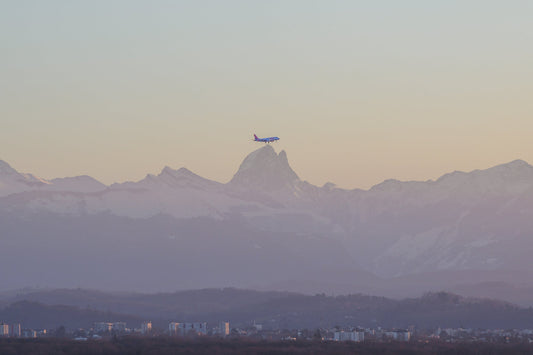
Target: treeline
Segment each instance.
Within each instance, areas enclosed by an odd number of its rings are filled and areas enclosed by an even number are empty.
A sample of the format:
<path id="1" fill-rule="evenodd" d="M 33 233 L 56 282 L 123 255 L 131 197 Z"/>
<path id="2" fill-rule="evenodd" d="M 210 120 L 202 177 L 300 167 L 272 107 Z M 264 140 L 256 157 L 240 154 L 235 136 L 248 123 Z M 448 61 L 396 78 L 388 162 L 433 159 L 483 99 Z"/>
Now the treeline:
<path id="1" fill-rule="evenodd" d="M 56 338 L 23 340 L 25 339 L 0 339 L 0 354 L 5 355 L 32 354 L 62 355 L 67 354 L 122 354 L 126 355 L 151 354 L 230 354 L 355 354 L 472 354 L 524 354 L 533 352 L 533 344 L 488 344 L 484 343 L 454 344 L 440 342 L 426 343 L 400 343 L 396 342 L 386 343 L 371 343 L 303 341 L 267 341 L 207 339 L 195 340 L 188 340 L 165 337 L 151 338 L 125 337 L 102 341 L 78 341 Z"/>
<path id="2" fill-rule="evenodd" d="M 8 306 L 0 309 L 0 320 L 10 323 L 17 322 L 32 328 L 55 328 L 62 325 L 70 329 L 89 328 L 97 321 L 124 321 L 130 327 L 139 326 L 142 320 L 151 319 L 155 327 L 167 329 L 169 320 L 182 322 L 203 321 L 216 325 L 221 320 L 230 320 L 231 327 L 246 328 L 254 320 L 266 329 L 308 329 L 357 326 L 368 327 L 402 328 L 413 326 L 419 329 L 454 328 L 459 327 L 472 328 L 507 329 L 514 328 L 533 329 L 533 309 L 522 308 L 502 301 L 485 299 L 467 298 L 444 292 L 429 293 L 421 297 L 401 300 L 362 295 L 328 296 L 323 294 L 309 295 L 279 292 L 262 292 L 228 288 L 224 289 L 210 289 L 157 294 L 113 294 L 83 290 L 66 290 L 46 291 L 20 295 Z M 18 301 L 25 298 L 32 301 Z"/>
<path id="3" fill-rule="evenodd" d="M 24 328 L 41 329 L 54 329 L 62 325 L 70 329 L 85 328 L 91 327 L 94 323 L 103 321 L 114 322 L 122 321 L 133 326 L 140 326 L 143 319 L 135 316 L 94 310 L 62 305 L 45 305 L 37 302 L 19 301 L 0 309 L 0 322 L 5 322 L 9 324 L 16 323 L 20 323 Z"/>

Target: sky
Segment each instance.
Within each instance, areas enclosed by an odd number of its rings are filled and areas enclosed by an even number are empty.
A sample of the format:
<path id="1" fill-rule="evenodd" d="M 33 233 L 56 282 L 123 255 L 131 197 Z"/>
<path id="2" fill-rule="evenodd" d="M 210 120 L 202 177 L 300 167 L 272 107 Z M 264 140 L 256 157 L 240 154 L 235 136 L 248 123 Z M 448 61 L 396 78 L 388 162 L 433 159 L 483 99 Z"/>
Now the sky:
<path id="1" fill-rule="evenodd" d="M 143 178 L 147 173 L 157 173 L 165 166 L 187 168 L 204 177 L 223 182 L 229 181 L 246 155 L 261 145 L 251 141 L 253 132 L 260 136 L 280 136 L 274 149 L 286 151 L 291 165 L 301 179 L 320 186 L 329 181 L 345 188 L 368 188 L 386 179 L 428 180 L 455 170 L 469 171 L 521 159 L 533 164 L 533 1 L 230 1 L 95 1 L 12 1 L 0 0 L 0 157 L 18 170 L 49 178 L 88 174 L 107 184 Z"/>

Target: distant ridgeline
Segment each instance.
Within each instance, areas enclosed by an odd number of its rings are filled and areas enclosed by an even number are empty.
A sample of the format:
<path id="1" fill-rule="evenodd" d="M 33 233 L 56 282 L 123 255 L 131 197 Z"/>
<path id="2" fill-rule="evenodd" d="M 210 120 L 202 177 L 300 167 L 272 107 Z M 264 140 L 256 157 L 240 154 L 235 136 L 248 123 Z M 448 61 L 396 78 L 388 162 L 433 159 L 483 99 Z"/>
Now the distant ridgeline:
<path id="1" fill-rule="evenodd" d="M 277 153 L 268 145 L 248 154 L 229 183 L 220 183 L 203 178 L 184 168 L 176 169 L 166 167 L 157 175 L 149 174 L 140 181 L 105 185 L 88 176 L 47 180 L 17 171 L 0 160 L 0 270 L 11 270 L 2 274 L 1 291 L 37 285 L 54 288 L 79 286 L 110 290 L 163 291 L 233 286 L 275 290 L 286 290 L 311 294 L 325 292 L 336 294 L 360 293 L 397 297 L 416 297 L 427 291 L 445 290 L 469 296 L 484 296 L 502 299 L 526 306 L 533 305 L 533 282 L 529 275 L 533 265 L 533 221 L 533 166 L 519 160 L 487 169 L 447 174 L 436 180 L 423 182 L 388 180 L 367 190 L 344 190 L 329 182 L 320 188 L 302 180 L 290 166 L 286 152 Z"/>
<path id="2" fill-rule="evenodd" d="M 2 294 L 3 307 L 0 311 L 0 319 L 7 323 L 20 322 L 24 327 L 54 329 L 62 325 L 70 329 L 89 328 L 98 322 L 124 322 L 131 327 L 138 326 L 147 319 L 151 319 L 155 327 L 167 329 L 171 319 L 183 322 L 199 321 L 218 326 L 221 320 L 228 320 L 232 327 L 247 327 L 255 323 L 262 324 L 263 329 L 309 329 L 339 327 L 388 327 L 405 328 L 412 326 L 423 329 L 463 327 L 468 328 L 533 328 L 533 310 L 494 300 L 467 298 L 443 292 L 427 294 L 419 298 L 396 300 L 381 297 L 358 295 L 336 296 L 316 295 L 312 296 L 285 292 L 264 292 L 227 288 L 152 294 L 109 293 L 80 289 L 37 290 L 13 296 Z"/>

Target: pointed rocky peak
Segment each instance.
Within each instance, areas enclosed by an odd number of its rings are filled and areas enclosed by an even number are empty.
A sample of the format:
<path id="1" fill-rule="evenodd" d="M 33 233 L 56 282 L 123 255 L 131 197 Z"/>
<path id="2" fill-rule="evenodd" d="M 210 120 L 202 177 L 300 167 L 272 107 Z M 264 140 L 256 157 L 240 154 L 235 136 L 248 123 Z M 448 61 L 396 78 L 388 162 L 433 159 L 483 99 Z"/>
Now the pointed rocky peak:
<path id="1" fill-rule="evenodd" d="M 265 145 L 265 146 L 252 152 L 244 159 L 239 168 L 239 172 L 240 171 L 251 169 L 259 167 L 264 164 L 270 162 L 277 160 L 278 156 L 273 148 L 269 145 Z"/>
<path id="2" fill-rule="evenodd" d="M 299 178 L 289 165 L 286 153 L 282 151 L 277 155 L 275 151 L 269 144 L 252 152 L 244 159 L 237 172 L 232 179 L 229 184 L 233 186 L 244 187 L 266 190 L 278 190 L 287 187 L 292 187 L 295 183 L 299 181 Z"/>

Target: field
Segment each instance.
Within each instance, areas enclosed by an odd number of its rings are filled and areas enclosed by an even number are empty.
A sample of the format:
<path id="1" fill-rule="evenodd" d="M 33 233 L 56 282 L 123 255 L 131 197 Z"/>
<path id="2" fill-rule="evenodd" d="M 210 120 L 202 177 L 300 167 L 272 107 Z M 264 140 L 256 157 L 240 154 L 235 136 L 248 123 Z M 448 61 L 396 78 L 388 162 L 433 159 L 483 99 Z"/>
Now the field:
<path id="1" fill-rule="evenodd" d="M 504 354 L 524 354 L 533 352 L 533 344 L 486 344 L 482 343 L 454 344 L 441 342 L 423 343 L 400 343 L 396 342 L 384 343 L 367 342 L 363 343 L 345 342 L 297 341 L 260 341 L 212 339 L 188 340 L 164 337 L 150 338 L 127 337 L 107 340 L 91 341 L 77 341 L 54 338 L 44 339 L 0 339 L 0 354 L 5 355 L 28 354 L 45 354 L 49 355 L 70 354 L 123 354 L 127 355 L 156 354 Z"/>

